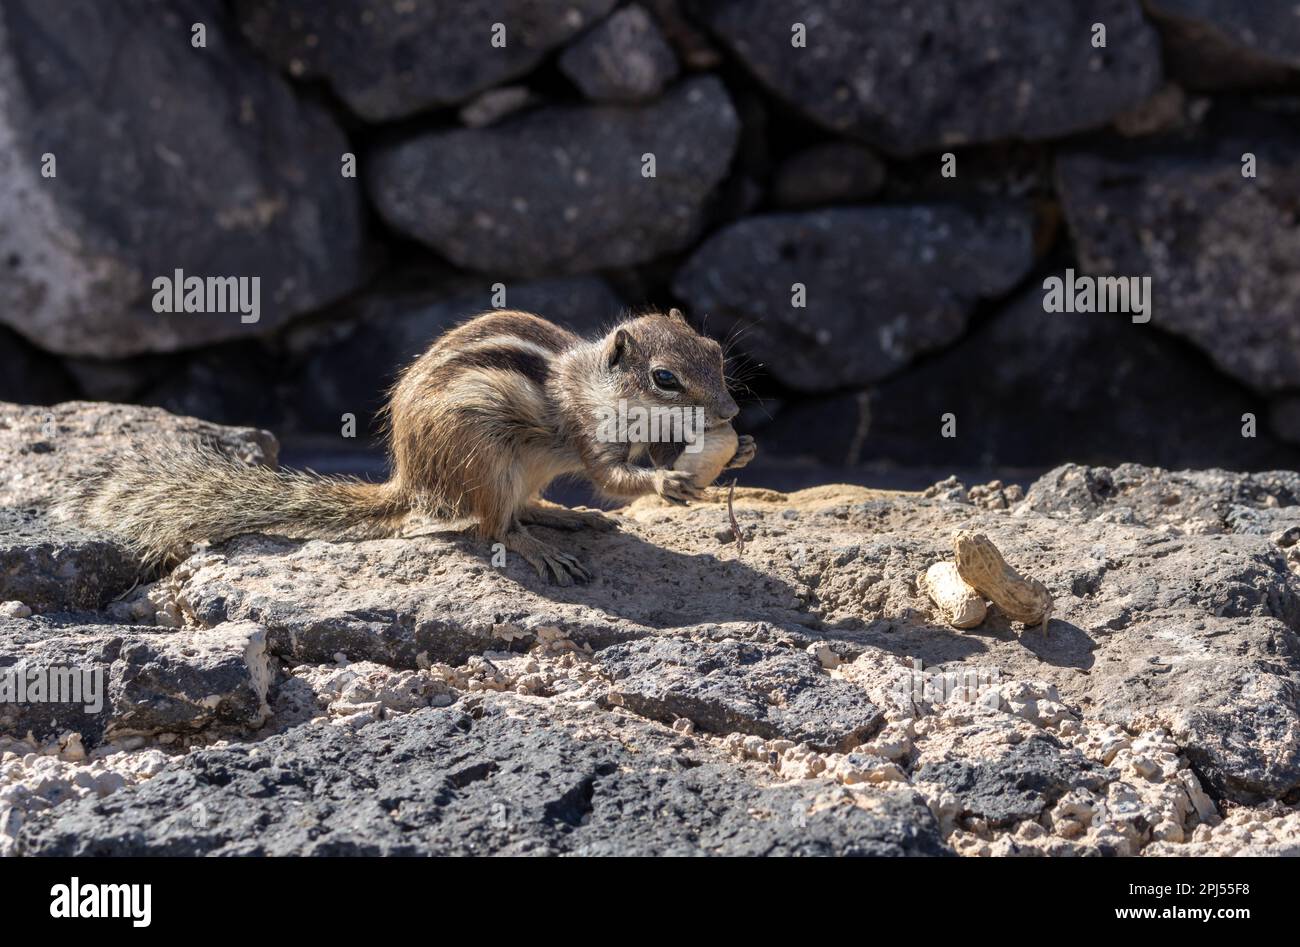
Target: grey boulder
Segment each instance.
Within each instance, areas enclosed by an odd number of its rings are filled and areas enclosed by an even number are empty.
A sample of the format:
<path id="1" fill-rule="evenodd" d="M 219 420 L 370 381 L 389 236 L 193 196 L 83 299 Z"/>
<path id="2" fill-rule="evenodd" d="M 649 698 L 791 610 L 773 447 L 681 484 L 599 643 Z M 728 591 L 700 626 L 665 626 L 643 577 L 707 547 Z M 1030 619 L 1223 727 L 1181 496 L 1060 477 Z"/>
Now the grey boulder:
<path id="1" fill-rule="evenodd" d="M 893 155 L 905 156 L 1010 138 L 1050 139 L 1101 126 L 1157 90 L 1161 81 L 1159 37 L 1143 18 L 1137 0 L 1080 0 L 1070 3 L 1035 0 L 989 0 L 976 4 L 955 0 L 822 0 L 793 7 L 778 0 L 718 0 L 698 7 L 708 26 L 762 82 L 822 126 L 860 138 Z M 1094 22 L 1107 26 L 1107 46 L 1103 49 L 1092 46 Z M 806 28 L 806 46 L 796 46 L 796 23 Z"/>
<path id="2" fill-rule="evenodd" d="M 358 183 L 340 174 L 348 143 L 324 108 L 298 99 L 284 80 L 263 68 L 233 33 L 223 5 L 212 0 L 184 0 L 167 6 L 136 0 L 105 4 L 82 0 L 55 4 L 15 0 L 0 12 L 0 217 L 7 223 L 0 230 L 0 319 L 46 351 L 102 359 L 183 349 L 271 331 L 298 314 L 332 301 L 357 286 L 364 277 L 362 212 Z M 228 297 L 203 303 L 225 311 L 155 312 L 156 278 L 174 279 L 177 269 L 186 277 L 259 279 L 257 320 Z M 206 28 L 206 46 L 192 46 L 192 24 Z"/>
<path id="3" fill-rule="evenodd" d="M 39 741 L 78 732 L 87 748 L 117 738 L 166 733 L 195 733 L 218 724 L 244 734 L 261 726 L 269 714 L 267 696 L 272 674 L 264 629 L 251 623 L 227 623 L 208 629 L 167 629 L 61 621 L 0 619 L 0 680 L 11 686 L 20 675 L 25 681 L 22 701 L 16 693 L 0 703 L 0 732 L 17 737 L 30 733 Z M 59 681 L 39 693 L 32 688 L 34 680 Z"/>
<path id="4" fill-rule="evenodd" d="M 711 76 L 681 82 L 655 103 L 643 106 L 551 106 L 485 128 L 424 132 L 377 149 L 368 162 L 368 188 L 379 212 L 392 227 L 432 247 L 455 264 L 499 277 L 569 274 L 645 262 L 688 246 L 704 225 L 706 200 L 726 175 L 739 135 L 739 120 L 721 83 Z M 654 175 L 643 174 L 653 158 Z"/>
<path id="5" fill-rule="evenodd" d="M 779 382 L 801 391 L 817 392 L 864 385 L 884 378 L 909 364 L 916 356 L 958 339 L 978 301 L 1004 293 L 1026 275 L 1034 260 L 1034 220 L 1027 208 L 1015 204 L 983 211 L 942 204 L 851 208 L 750 217 L 714 233 L 692 256 L 674 278 L 674 292 L 721 334 L 735 330 L 740 348 L 762 364 Z"/>
<path id="6" fill-rule="evenodd" d="M 380 122 L 401 118 L 422 110 L 454 104 L 530 71 L 552 50 L 606 15 L 617 0 L 567 0 L 562 5 L 538 4 L 523 0 L 462 0 L 452 5 L 429 0 L 398 4 L 382 0 L 236 0 L 236 11 L 243 33 L 251 43 L 294 78 L 325 79 L 352 111 L 367 121 Z M 505 41 L 494 45 L 494 34 Z"/>
<path id="7" fill-rule="evenodd" d="M 634 4 L 617 11 L 576 41 L 560 55 L 559 67 L 579 88 L 588 99 L 600 102 L 637 102 L 653 99 L 677 76 L 678 67 L 674 53 L 645 9 Z"/>
<path id="8" fill-rule="evenodd" d="M 454 855 L 948 855 L 930 811 L 912 794 L 879 793 L 866 805 L 812 782 L 769 786 L 723 763 L 689 764 L 670 732 L 630 717 L 609 726 L 602 711 L 544 707 L 509 694 L 476 703 L 426 709 L 355 732 L 331 726 L 307 725 L 255 745 L 196 751 L 169 772 L 103 800 L 72 802 L 23 826 L 16 851 L 28 855 Z"/>

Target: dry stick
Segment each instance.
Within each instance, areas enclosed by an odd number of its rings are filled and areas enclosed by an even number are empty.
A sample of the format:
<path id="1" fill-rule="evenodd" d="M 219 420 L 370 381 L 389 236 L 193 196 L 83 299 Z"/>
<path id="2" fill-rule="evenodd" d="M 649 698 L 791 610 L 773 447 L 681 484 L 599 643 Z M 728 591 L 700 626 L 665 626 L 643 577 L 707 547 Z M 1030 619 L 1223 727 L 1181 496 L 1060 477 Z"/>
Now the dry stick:
<path id="1" fill-rule="evenodd" d="M 728 490 L 727 501 L 727 510 L 730 523 L 737 545 L 738 555 L 743 555 L 745 546 L 743 534 L 734 514 L 733 503 L 734 491 L 738 478 L 733 478 Z"/>
<path id="2" fill-rule="evenodd" d="M 137 574 L 137 576 L 131 587 L 110 601 L 114 603 L 122 601 L 136 589 L 140 582 L 140 578 Z"/>

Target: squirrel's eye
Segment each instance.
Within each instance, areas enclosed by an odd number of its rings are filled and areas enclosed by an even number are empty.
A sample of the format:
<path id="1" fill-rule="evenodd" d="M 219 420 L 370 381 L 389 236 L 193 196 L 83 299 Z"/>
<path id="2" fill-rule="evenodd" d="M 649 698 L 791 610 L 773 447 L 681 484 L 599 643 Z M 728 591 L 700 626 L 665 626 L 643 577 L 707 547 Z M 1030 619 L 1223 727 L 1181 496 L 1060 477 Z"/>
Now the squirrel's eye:
<path id="1" fill-rule="evenodd" d="M 669 391 L 676 391 L 681 390 L 681 385 L 677 378 L 671 371 L 664 369 L 654 369 L 651 374 L 654 384 L 661 389 Z"/>

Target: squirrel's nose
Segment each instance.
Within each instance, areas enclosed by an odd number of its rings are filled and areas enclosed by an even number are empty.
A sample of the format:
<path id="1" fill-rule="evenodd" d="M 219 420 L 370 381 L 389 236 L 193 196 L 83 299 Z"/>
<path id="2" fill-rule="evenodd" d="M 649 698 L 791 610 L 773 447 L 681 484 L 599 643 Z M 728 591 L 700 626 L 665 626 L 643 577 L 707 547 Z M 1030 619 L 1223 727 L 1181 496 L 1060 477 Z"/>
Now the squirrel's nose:
<path id="1" fill-rule="evenodd" d="M 715 411 L 718 418 L 723 421 L 729 421 L 738 415 L 739 411 L 739 407 L 734 400 L 729 397 L 724 401 L 719 403 Z"/>

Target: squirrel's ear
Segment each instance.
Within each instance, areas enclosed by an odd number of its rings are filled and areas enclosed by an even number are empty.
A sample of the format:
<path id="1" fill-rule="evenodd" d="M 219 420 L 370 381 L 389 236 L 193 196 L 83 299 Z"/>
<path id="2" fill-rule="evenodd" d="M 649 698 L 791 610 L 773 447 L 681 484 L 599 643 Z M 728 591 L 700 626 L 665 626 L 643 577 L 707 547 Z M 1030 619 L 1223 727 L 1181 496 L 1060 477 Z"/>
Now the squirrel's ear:
<path id="1" fill-rule="evenodd" d="M 608 338 L 605 344 L 604 352 L 606 364 L 611 368 L 617 366 L 631 346 L 631 337 L 624 328 L 617 328 Z"/>
<path id="2" fill-rule="evenodd" d="M 668 314 L 669 318 L 674 319 L 683 323 L 688 323 L 686 318 L 680 309 L 674 307 L 670 309 Z"/>

